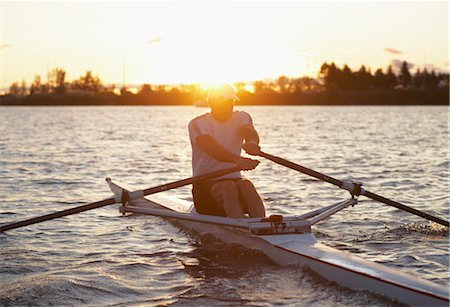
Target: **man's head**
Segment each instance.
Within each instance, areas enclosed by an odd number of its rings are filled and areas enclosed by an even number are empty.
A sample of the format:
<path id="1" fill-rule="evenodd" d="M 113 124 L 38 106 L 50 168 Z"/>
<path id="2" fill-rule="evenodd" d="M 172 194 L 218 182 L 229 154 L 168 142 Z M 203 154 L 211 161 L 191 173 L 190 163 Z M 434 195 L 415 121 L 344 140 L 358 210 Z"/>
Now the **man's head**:
<path id="1" fill-rule="evenodd" d="M 225 121 L 229 119 L 232 114 L 235 101 L 240 101 L 233 87 L 227 84 L 218 86 L 210 87 L 208 91 L 208 103 L 211 108 L 211 112 L 216 119 L 220 121 Z"/>

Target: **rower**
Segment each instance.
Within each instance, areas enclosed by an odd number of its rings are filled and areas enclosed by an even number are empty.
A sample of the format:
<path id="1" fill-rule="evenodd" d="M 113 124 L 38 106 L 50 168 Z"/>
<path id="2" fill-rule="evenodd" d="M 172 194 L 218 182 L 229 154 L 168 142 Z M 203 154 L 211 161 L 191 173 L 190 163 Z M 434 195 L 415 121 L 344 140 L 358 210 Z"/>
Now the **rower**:
<path id="1" fill-rule="evenodd" d="M 195 118 L 189 124 L 189 132 L 192 149 L 192 167 L 194 176 L 199 176 L 205 173 L 226 168 L 237 165 L 243 170 L 251 170 L 256 168 L 259 163 L 258 160 L 247 158 L 241 156 L 241 148 L 251 155 L 258 155 L 260 151 L 258 134 L 253 125 L 251 116 L 247 112 L 233 110 L 235 101 L 240 101 L 231 85 L 223 85 L 216 87 L 210 87 L 207 100 L 211 111 Z M 247 216 L 254 217 L 265 217 L 265 211 L 263 203 L 252 182 L 242 178 L 241 173 L 238 171 L 221 177 L 206 181 L 195 183 L 192 190 L 195 207 L 198 213 L 203 214 L 239 218 Z"/>

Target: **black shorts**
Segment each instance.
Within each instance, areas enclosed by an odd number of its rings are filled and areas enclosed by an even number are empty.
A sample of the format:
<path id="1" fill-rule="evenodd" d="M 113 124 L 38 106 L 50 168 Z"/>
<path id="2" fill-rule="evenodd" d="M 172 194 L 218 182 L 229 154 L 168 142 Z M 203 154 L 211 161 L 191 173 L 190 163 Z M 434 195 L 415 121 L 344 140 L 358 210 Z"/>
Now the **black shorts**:
<path id="1" fill-rule="evenodd" d="M 194 205 L 198 213 L 208 215 L 222 216 L 226 216 L 223 206 L 215 201 L 211 193 L 211 189 L 213 185 L 219 181 L 227 180 L 236 181 L 240 180 L 242 178 L 227 178 L 227 179 L 212 181 L 201 181 L 194 184 L 193 185 L 192 193 L 194 201 Z"/>

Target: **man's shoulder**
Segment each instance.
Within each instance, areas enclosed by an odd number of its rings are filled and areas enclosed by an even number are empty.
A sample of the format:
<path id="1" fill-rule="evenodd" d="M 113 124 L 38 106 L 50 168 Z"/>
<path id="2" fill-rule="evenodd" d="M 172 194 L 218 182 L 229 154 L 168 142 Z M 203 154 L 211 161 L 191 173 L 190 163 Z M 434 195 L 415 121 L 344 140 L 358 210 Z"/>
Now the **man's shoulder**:
<path id="1" fill-rule="evenodd" d="M 240 121 L 246 121 L 251 120 L 251 118 L 250 114 L 244 111 L 234 111 L 233 114 L 234 112 L 234 117 Z"/>
<path id="2" fill-rule="evenodd" d="M 210 113 L 205 113 L 203 114 L 198 116 L 192 119 L 191 122 L 203 120 L 206 120 L 210 117 Z"/>
<path id="3" fill-rule="evenodd" d="M 239 116 L 250 116 L 250 114 L 248 112 L 239 110 L 235 110 L 234 112 L 233 110 L 233 113 Z"/>
<path id="4" fill-rule="evenodd" d="M 189 126 L 190 126 L 194 124 L 198 124 L 200 122 L 209 120 L 211 116 L 210 117 L 210 113 L 205 113 L 201 115 L 194 118 L 189 122 Z"/>

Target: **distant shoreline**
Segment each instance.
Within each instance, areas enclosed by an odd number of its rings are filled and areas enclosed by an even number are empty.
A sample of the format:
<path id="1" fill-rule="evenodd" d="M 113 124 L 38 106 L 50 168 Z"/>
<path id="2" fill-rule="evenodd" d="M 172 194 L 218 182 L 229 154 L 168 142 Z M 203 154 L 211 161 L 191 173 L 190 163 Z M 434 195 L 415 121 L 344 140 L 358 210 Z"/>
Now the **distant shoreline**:
<path id="1" fill-rule="evenodd" d="M 330 106 L 337 105 L 378 105 L 382 106 L 391 105 L 399 106 L 406 105 L 449 105 L 449 94 L 448 87 L 426 91 L 413 89 L 409 90 L 371 91 L 343 91 L 339 90 L 297 93 L 279 93 L 275 92 L 259 93 L 242 92 L 238 93 L 240 100 L 237 105 L 249 106 L 254 105 L 280 106 L 322 105 Z M 182 92 L 155 92 L 146 95 L 138 94 L 115 95 L 111 93 L 87 93 L 45 94 L 21 96 L 15 95 L 8 95 L 0 96 L 0 106 L 99 106 L 103 105 L 110 106 L 150 106 L 154 105 L 167 106 L 174 105 L 181 106 L 198 105 L 199 99 L 191 94 Z"/>

